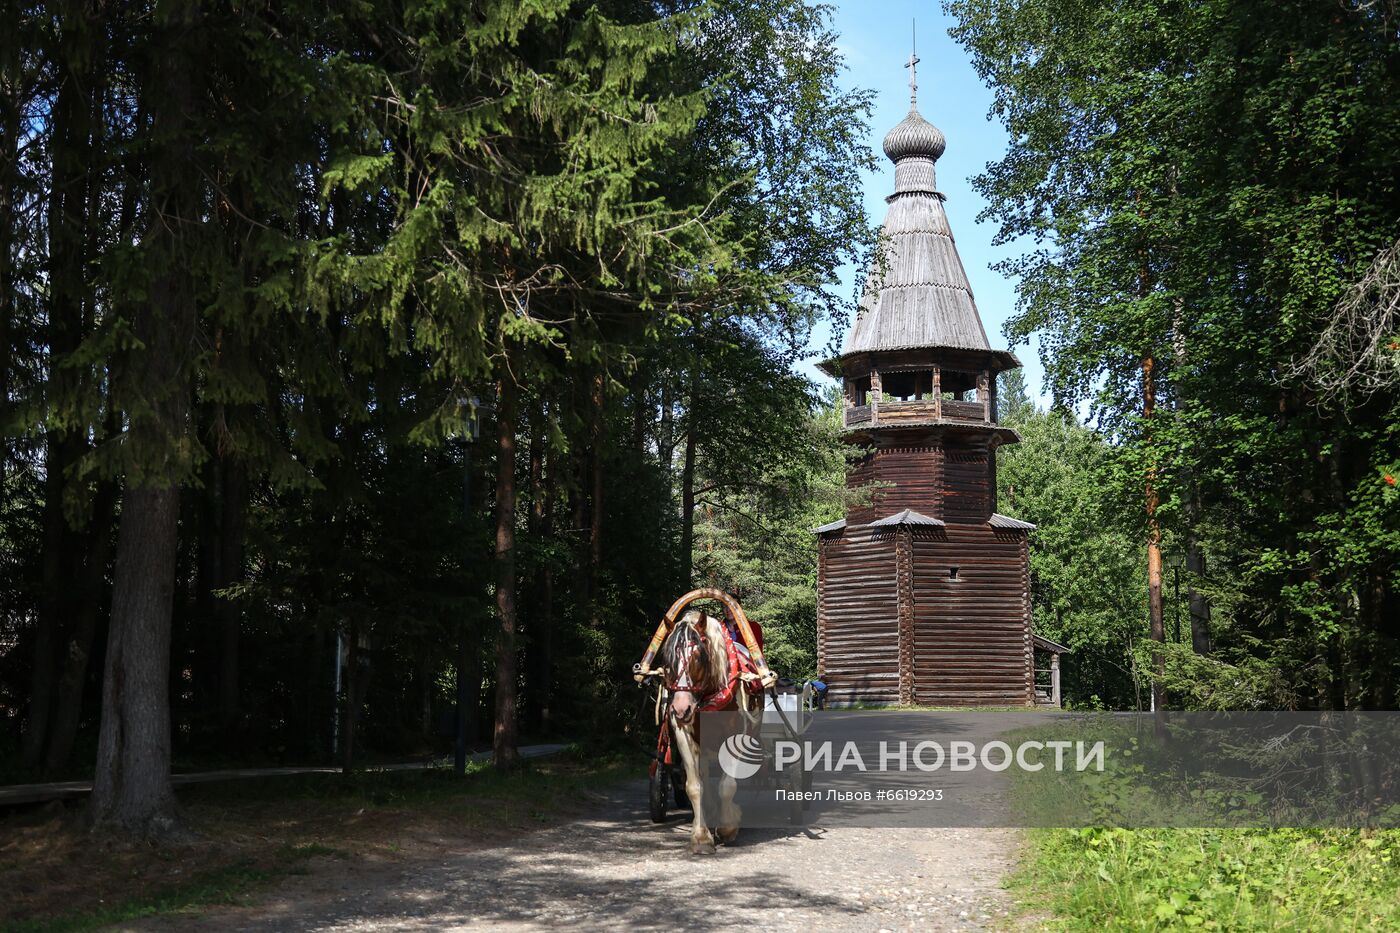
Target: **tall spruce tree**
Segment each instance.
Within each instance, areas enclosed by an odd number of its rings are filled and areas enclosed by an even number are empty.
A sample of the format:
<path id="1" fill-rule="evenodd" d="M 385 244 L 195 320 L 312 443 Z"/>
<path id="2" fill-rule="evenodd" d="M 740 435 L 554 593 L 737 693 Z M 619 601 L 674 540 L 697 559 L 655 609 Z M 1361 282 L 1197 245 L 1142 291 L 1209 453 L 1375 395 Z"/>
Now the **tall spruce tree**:
<path id="1" fill-rule="evenodd" d="M 1005 237 L 1033 236 L 1042 246 L 1008 268 L 1021 277 L 1021 309 L 1009 328 L 1013 338 L 1039 333 L 1055 397 L 1064 403 L 1088 402 L 1124 453 L 1122 481 L 1151 485 L 1161 498 L 1154 519 L 1189 543 L 1192 587 L 1223 597 L 1209 635 L 1224 648 L 1262 654 L 1296 690 L 1290 702 L 1305 706 L 1394 706 L 1397 702 L 1395 604 L 1400 563 L 1384 471 L 1398 459 L 1393 437 L 1400 387 L 1394 384 L 1349 412 L 1329 403 L 1292 365 L 1323 336 L 1349 286 L 1400 233 L 1400 189 L 1393 181 L 1400 49 L 1386 5 L 1337 6 L 1221 0 L 1200 4 L 1092 4 L 1069 0 L 968 0 L 949 4 L 961 24 L 954 30 L 997 95 L 993 111 L 1011 130 L 1012 149 L 978 180 Z M 1145 389 L 1155 394 L 1155 411 L 1143 418 Z"/>

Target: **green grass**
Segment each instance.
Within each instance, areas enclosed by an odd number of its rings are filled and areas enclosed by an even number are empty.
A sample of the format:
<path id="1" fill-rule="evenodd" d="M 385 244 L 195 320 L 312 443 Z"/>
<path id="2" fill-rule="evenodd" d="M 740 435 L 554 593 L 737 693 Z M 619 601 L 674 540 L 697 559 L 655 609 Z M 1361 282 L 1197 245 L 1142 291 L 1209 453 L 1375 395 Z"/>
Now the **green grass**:
<path id="1" fill-rule="evenodd" d="M 1249 808 L 1251 794 L 1214 775 L 1180 778 L 1169 765 L 1173 754 L 1205 754 L 1199 749 L 1162 747 L 1125 732 L 1112 741 L 1106 771 L 1036 777 L 1018 773 L 1013 776 L 1012 804 L 1032 827 L 1028 854 L 1011 883 L 1024 909 L 1044 928 L 1071 931 L 1139 931 L 1193 929 L 1243 931 L 1335 931 L 1400 929 L 1400 830 L 1246 828 L 1259 814 Z M 1090 828 L 1044 827 L 1047 818 L 1080 824 Z M 1197 829 L 1239 817 L 1239 827 Z M 1094 727 L 1093 737 L 1109 736 L 1112 727 Z"/>
<path id="2" fill-rule="evenodd" d="M 1031 831 L 1031 851 L 1012 884 L 1023 906 L 1048 928 L 1073 931 L 1189 929 L 1335 931 L 1400 929 L 1400 831 L 1257 829 L 1040 829 Z"/>
<path id="3" fill-rule="evenodd" d="M 1400 830 L 1247 828 L 1259 819 L 1249 792 L 1211 773 L 1187 778 L 1171 767 L 1174 755 L 1220 755 L 1216 749 L 1162 746 L 1128 730 L 1111 739 L 1106 771 L 1037 776 L 1013 773 L 1011 803 L 1030 827 L 1028 851 L 1011 884 L 1025 914 L 1041 928 L 1069 931 L 1140 931 L 1194 929 L 1242 931 L 1336 931 L 1400 929 Z M 1113 726 L 1085 725 L 1085 738 L 1112 736 Z M 1090 828 L 1047 827 L 1046 819 L 1079 824 Z M 1076 737 L 1073 726 L 1057 726 L 1056 738 Z M 1236 818 L 1239 826 L 1200 829 Z"/>

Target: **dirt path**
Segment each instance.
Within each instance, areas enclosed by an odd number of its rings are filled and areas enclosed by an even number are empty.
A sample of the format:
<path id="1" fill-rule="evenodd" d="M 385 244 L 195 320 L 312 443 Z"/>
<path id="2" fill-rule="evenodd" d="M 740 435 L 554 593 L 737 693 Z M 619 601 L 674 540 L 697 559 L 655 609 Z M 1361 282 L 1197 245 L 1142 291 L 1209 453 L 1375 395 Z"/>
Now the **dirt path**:
<path id="1" fill-rule="evenodd" d="M 649 823 L 644 813 L 645 785 L 631 784 L 610 789 L 585 816 L 490 848 L 445 845 L 420 850 L 394 861 L 317 860 L 308 875 L 290 877 L 249 907 L 149 919 L 113 929 L 152 931 L 196 929 L 213 931 L 529 929 L 563 928 L 588 930 L 655 929 L 718 930 L 741 928 L 737 911 L 746 911 L 744 929 L 781 931 L 976 930 L 1000 924 L 1010 907 L 1000 882 L 1013 865 L 1018 839 L 1016 831 L 999 829 L 879 829 L 847 827 L 793 831 L 754 829 L 741 831 L 737 844 L 699 858 L 687 854 L 688 825 L 678 816 L 662 826 Z M 701 876 L 710 894 L 696 893 Z"/>

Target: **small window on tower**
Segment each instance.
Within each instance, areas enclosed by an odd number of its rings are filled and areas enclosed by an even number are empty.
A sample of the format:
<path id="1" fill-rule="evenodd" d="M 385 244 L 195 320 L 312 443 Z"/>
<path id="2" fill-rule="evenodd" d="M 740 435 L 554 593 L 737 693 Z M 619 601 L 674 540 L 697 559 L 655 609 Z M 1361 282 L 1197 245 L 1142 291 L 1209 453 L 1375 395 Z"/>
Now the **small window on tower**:
<path id="1" fill-rule="evenodd" d="M 949 568 L 949 580 L 959 580 L 959 568 L 955 566 Z"/>
<path id="2" fill-rule="evenodd" d="M 871 380 L 869 376 L 856 379 L 850 380 L 850 393 L 853 405 L 858 406 L 868 405 L 870 401 Z"/>

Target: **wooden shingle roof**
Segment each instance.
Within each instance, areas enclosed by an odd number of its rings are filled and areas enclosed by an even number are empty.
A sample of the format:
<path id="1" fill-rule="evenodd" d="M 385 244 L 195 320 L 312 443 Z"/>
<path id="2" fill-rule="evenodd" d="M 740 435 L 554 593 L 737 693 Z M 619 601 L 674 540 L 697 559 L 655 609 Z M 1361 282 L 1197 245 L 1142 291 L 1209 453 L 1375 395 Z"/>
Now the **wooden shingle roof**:
<path id="1" fill-rule="evenodd" d="M 912 102 L 910 112 L 885 138 L 884 150 L 895 165 L 895 187 L 882 228 L 880 248 L 869 272 L 856 321 L 841 356 L 860 353 L 931 348 L 992 351 L 946 216 L 943 195 L 937 191 L 935 164 L 946 146 L 943 134 L 920 115 Z M 1005 366 L 1020 365 L 1008 353 Z"/>

